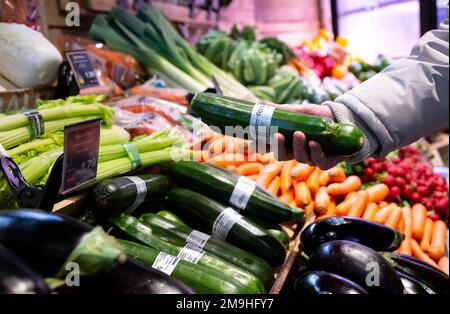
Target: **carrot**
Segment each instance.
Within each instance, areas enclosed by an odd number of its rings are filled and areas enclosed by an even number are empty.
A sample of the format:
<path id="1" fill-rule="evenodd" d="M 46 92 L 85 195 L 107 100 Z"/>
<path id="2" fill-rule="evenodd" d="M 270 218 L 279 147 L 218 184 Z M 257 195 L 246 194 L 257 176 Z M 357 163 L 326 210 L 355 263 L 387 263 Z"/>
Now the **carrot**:
<path id="1" fill-rule="evenodd" d="M 326 214 L 330 205 L 330 197 L 327 192 L 326 187 L 322 186 L 318 190 L 315 196 L 314 203 L 315 204 L 314 209 L 317 214 L 320 215 Z"/>
<path id="2" fill-rule="evenodd" d="M 215 156 L 210 160 L 214 163 L 219 166 L 225 167 L 229 165 L 232 165 L 237 166 L 245 163 L 245 156 L 242 154 L 223 154 Z"/>
<path id="3" fill-rule="evenodd" d="M 318 217 L 317 220 L 323 219 L 334 216 L 336 215 L 335 209 L 336 211 L 336 203 L 333 198 L 332 200 L 330 197 L 330 204 L 326 213 L 325 214 Z"/>
<path id="4" fill-rule="evenodd" d="M 314 215 L 314 203 L 312 200 L 308 205 L 304 207 L 305 212 L 306 220 L 310 220 Z"/>
<path id="5" fill-rule="evenodd" d="M 262 164 L 261 164 L 257 162 L 247 162 L 237 167 L 237 173 L 240 173 L 238 174 L 246 176 L 249 175 L 255 175 L 260 173 L 263 167 Z"/>
<path id="6" fill-rule="evenodd" d="M 282 194 L 279 198 L 280 201 L 284 203 L 289 205 L 294 199 L 294 192 L 293 190 L 289 190 L 288 193 Z"/>
<path id="7" fill-rule="evenodd" d="M 382 201 L 388 196 L 389 190 L 388 186 L 386 184 L 380 183 L 381 184 L 376 184 L 366 189 L 369 194 L 370 203 L 371 202 L 373 202 L 378 203 Z"/>
<path id="8" fill-rule="evenodd" d="M 385 207 L 389 205 L 389 202 L 385 201 L 383 201 L 378 204 L 378 205 L 380 209 Z"/>
<path id="9" fill-rule="evenodd" d="M 252 180 L 252 181 L 256 181 L 258 179 L 259 175 L 247 175 L 249 176 L 245 176 L 248 178 Z"/>
<path id="10" fill-rule="evenodd" d="M 224 136 L 223 136 L 216 139 L 212 142 L 210 144 L 208 148 L 209 153 L 212 155 L 217 155 L 223 153 L 226 147 L 229 140 Z"/>
<path id="11" fill-rule="evenodd" d="M 292 160 L 284 163 L 281 173 L 280 178 L 280 187 L 283 194 L 287 193 L 290 189 L 292 185 L 292 178 L 290 174 L 292 170 L 297 164 L 296 160 Z"/>
<path id="12" fill-rule="evenodd" d="M 405 228 L 404 221 L 403 217 L 402 217 L 398 225 L 398 230 L 403 233 L 404 231 L 404 226 Z"/>
<path id="13" fill-rule="evenodd" d="M 359 177 L 352 175 L 354 176 L 349 176 L 344 182 L 340 183 L 335 183 L 328 185 L 327 190 L 327 192 L 331 195 L 335 196 L 336 195 L 344 195 L 350 193 L 350 192 L 359 190 L 361 186 L 361 181 Z"/>
<path id="14" fill-rule="evenodd" d="M 344 199 L 345 200 L 347 200 L 352 198 L 358 193 L 355 191 L 353 192 L 351 192 L 346 195 Z"/>
<path id="15" fill-rule="evenodd" d="M 310 175 L 307 180 L 306 182 L 312 194 L 315 195 L 320 186 L 319 177 L 321 170 L 318 168 L 316 168 Z"/>
<path id="16" fill-rule="evenodd" d="M 433 231 L 434 223 L 432 219 L 428 218 L 427 218 L 425 222 L 425 226 L 423 235 L 422 239 L 420 243 L 421 248 L 424 252 L 428 252 L 428 249 L 430 244 Z"/>
<path id="17" fill-rule="evenodd" d="M 434 261 L 424 252 L 422 250 L 418 242 L 414 239 L 411 240 L 412 255 L 417 258 L 437 268 L 439 268 L 438 264 Z"/>
<path id="18" fill-rule="evenodd" d="M 344 216 L 348 214 L 353 205 L 356 201 L 358 197 L 356 194 L 355 196 L 350 199 L 346 200 L 345 200 L 337 205 L 336 208 L 336 215 L 339 216 Z"/>
<path id="19" fill-rule="evenodd" d="M 210 156 L 208 150 L 205 150 L 201 151 L 201 160 L 204 162 L 208 162 L 210 158 Z"/>
<path id="20" fill-rule="evenodd" d="M 277 196 L 280 188 L 280 177 L 278 176 L 276 176 L 271 182 L 268 186 L 267 190 L 273 194 L 273 195 Z"/>
<path id="21" fill-rule="evenodd" d="M 402 243 L 399 249 L 400 253 L 410 255 L 412 255 L 412 220 L 411 209 L 408 207 L 403 207 L 402 210 L 404 222 L 405 228 L 404 226 L 404 231 L 405 239 Z"/>
<path id="22" fill-rule="evenodd" d="M 432 234 L 430 246 L 429 245 L 428 252 L 429 256 L 434 260 L 439 260 L 443 255 L 444 257 L 447 234 L 447 227 L 446 225 L 443 221 L 439 220 L 435 221 Z"/>
<path id="23" fill-rule="evenodd" d="M 449 261 L 448 257 L 444 256 L 439 260 L 438 265 L 439 269 L 448 275 L 449 275 Z"/>
<path id="24" fill-rule="evenodd" d="M 314 170 L 315 168 L 306 164 L 298 164 L 298 165 L 294 167 L 291 171 L 291 177 L 296 180 L 301 181 L 305 181 L 310 175 Z"/>
<path id="25" fill-rule="evenodd" d="M 298 206 L 298 205 L 295 200 L 295 199 L 292 201 L 291 202 L 289 205 L 292 207 L 297 208 Z"/>
<path id="26" fill-rule="evenodd" d="M 334 167 L 328 170 L 329 180 L 330 183 L 341 183 L 345 181 L 346 180 L 346 176 L 344 170 L 340 167 L 336 166 L 338 167 Z"/>
<path id="27" fill-rule="evenodd" d="M 304 181 L 300 181 L 302 182 L 298 182 L 295 186 L 295 199 L 298 205 L 302 207 L 306 207 L 307 205 L 311 203 L 312 197 L 311 198 L 311 193 L 307 185 Z"/>
<path id="28" fill-rule="evenodd" d="M 236 172 L 237 168 L 235 165 L 229 165 L 225 168 L 233 172 Z"/>
<path id="29" fill-rule="evenodd" d="M 276 162 L 275 156 L 273 152 L 271 152 L 263 155 L 259 154 L 259 161 L 264 164 L 267 164 Z"/>
<path id="30" fill-rule="evenodd" d="M 370 221 L 374 221 L 375 219 L 376 213 L 378 212 L 379 208 L 377 204 L 375 203 L 369 203 L 366 208 L 365 210 L 362 218 Z"/>
<path id="31" fill-rule="evenodd" d="M 387 220 L 385 224 L 388 228 L 389 227 L 396 229 L 398 226 L 402 218 L 402 209 L 399 207 L 398 207 L 394 209 Z"/>
<path id="32" fill-rule="evenodd" d="M 395 203 L 391 203 L 391 204 L 383 208 L 378 211 L 375 217 L 375 222 L 383 224 L 385 223 L 391 214 L 394 209 L 398 207 L 397 206 Z"/>
<path id="33" fill-rule="evenodd" d="M 324 171 L 321 171 L 320 175 L 319 176 L 319 180 L 320 186 L 324 186 L 328 185 L 329 179 L 329 175 L 328 170 Z"/>
<path id="34" fill-rule="evenodd" d="M 279 173 L 281 169 L 281 163 L 272 163 L 267 165 L 262 169 L 262 170 L 256 182 L 262 186 L 262 187 L 267 188 L 270 183 Z"/>
<path id="35" fill-rule="evenodd" d="M 412 226 L 413 238 L 419 241 L 422 239 L 424 232 L 426 219 L 427 217 L 427 211 L 426 207 L 421 204 L 417 203 L 412 208 Z"/>
<path id="36" fill-rule="evenodd" d="M 361 217 L 368 203 L 369 199 L 369 194 L 365 191 L 360 191 L 356 197 L 357 197 L 356 201 L 353 203 L 348 213 L 348 216 L 359 217 L 357 218 Z"/>

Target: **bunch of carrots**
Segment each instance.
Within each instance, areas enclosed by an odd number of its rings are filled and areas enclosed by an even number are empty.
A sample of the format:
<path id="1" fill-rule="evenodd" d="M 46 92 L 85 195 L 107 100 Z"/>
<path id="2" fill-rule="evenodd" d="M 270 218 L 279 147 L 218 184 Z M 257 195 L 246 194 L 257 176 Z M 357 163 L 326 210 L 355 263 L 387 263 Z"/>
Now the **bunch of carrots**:
<path id="1" fill-rule="evenodd" d="M 280 162 L 276 160 L 273 153 L 261 154 L 249 152 L 242 148 L 249 144 L 245 141 L 224 136 L 219 136 L 201 151 L 201 161 L 216 164 L 251 179 L 290 206 L 304 208 L 309 221 L 322 219 L 332 216 L 349 216 L 358 217 L 382 224 L 397 229 L 405 234 L 405 238 L 398 252 L 414 256 L 442 270 L 448 274 L 449 260 L 445 255 L 447 236 L 447 226 L 443 221 L 439 220 L 434 221 L 428 217 L 428 210 L 421 204 L 416 204 L 411 208 L 387 201 L 389 190 L 388 186 L 382 183 L 373 185 L 363 190 L 361 179 L 357 176 L 347 176 L 342 168 L 336 167 L 326 170 L 299 163 L 294 160 Z"/>

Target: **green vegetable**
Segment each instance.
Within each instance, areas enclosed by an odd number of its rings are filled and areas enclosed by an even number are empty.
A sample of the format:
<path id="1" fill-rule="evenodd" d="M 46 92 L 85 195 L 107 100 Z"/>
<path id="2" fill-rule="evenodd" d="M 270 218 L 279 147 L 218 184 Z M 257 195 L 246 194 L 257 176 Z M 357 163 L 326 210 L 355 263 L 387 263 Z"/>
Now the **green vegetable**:
<path id="1" fill-rule="evenodd" d="M 324 117 L 314 116 L 293 112 L 276 108 L 273 113 L 271 122 L 271 126 L 278 127 L 279 132 L 284 134 L 286 138 L 286 143 L 292 143 L 292 136 L 295 131 L 300 131 L 304 132 L 309 140 L 313 140 L 320 143 L 325 153 L 330 154 L 344 156 L 351 156 L 357 153 L 361 149 L 363 142 L 363 133 L 355 126 L 346 124 L 336 123 Z M 225 133 L 225 126 L 238 126 L 245 128 L 249 126 L 252 112 L 254 104 L 249 102 L 209 93 L 197 93 L 191 101 L 191 110 L 200 117 L 206 124 L 218 127 Z"/>
<path id="2" fill-rule="evenodd" d="M 269 229 L 267 230 L 266 230 L 268 234 L 272 235 L 275 238 L 285 247 L 287 247 L 289 244 L 290 240 L 289 236 L 286 232 L 282 230 L 273 229 Z"/>
<path id="3" fill-rule="evenodd" d="M 270 266 L 262 259 L 235 246 L 220 240 L 213 238 L 209 238 L 203 246 L 203 250 L 219 257 L 251 273 L 259 279 L 267 287 L 273 280 L 273 272 Z M 150 213 L 142 215 L 139 219 L 143 224 L 150 227 L 154 232 L 170 238 L 180 246 L 184 245 L 187 239 L 194 229 L 182 226 L 164 217 Z"/>
<path id="4" fill-rule="evenodd" d="M 134 217 L 123 214 L 119 217 L 113 219 L 114 225 L 130 237 L 154 248 L 172 255 L 177 256 L 183 247 L 175 244 L 173 239 L 168 236 L 156 233 L 156 231 L 140 222 Z M 223 273 L 223 278 L 232 278 L 244 286 L 248 293 L 260 293 L 264 292 L 263 286 L 259 279 L 254 276 L 250 273 L 209 253 L 205 252 L 198 260 L 197 264 Z"/>
<path id="5" fill-rule="evenodd" d="M 157 215 L 179 225 L 183 227 L 189 228 L 188 225 L 183 222 L 178 216 L 171 212 L 166 210 L 162 210 L 157 213 Z"/>
<path id="6" fill-rule="evenodd" d="M 225 204 L 229 202 L 231 196 L 240 176 L 230 172 L 224 172 L 209 164 L 192 161 L 179 161 L 171 164 L 170 169 L 170 177 L 178 186 L 187 188 L 205 195 L 209 195 Z M 242 214 L 258 217 L 262 219 L 276 223 L 296 221 L 301 221 L 304 216 L 304 212 L 298 208 L 293 208 L 255 188 Z"/>
<path id="7" fill-rule="evenodd" d="M 273 267 L 279 266 L 285 261 L 286 253 L 280 242 L 271 236 L 263 229 L 252 223 L 244 217 L 240 217 L 229 229 L 225 237 L 225 241 L 262 258 Z M 211 234 L 213 230 L 213 226 L 217 218 L 227 207 L 207 197 L 195 192 L 185 189 L 177 188 L 170 191 L 167 198 L 169 206 L 185 221 L 190 225 L 192 225 L 204 232 Z"/>

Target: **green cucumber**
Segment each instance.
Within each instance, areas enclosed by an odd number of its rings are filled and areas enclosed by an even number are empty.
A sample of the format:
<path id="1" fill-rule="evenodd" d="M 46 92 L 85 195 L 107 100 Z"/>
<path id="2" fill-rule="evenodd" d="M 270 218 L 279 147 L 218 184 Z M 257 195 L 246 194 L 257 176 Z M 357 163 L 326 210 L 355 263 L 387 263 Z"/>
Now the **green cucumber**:
<path id="1" fill-rule="evenodd" d="M 313 140 L 320 143 L 325 153 L 330 155 L 351 156 L 357 153 L 362 147 L 364 136 L 360 129 L 355 126 L 346 124 L 336 123 L 327 118 L 318 116 L 313 116 L 275 108 L 271 120 L 271 126 L 277 126 L 279 132 L 285 135 L 287 146 L 292 145 L 293 132 L 300 131 L 305 133 L 308 140 Z M 205 122 L 209 125 L 213 125 L 219 128 L 225 133 L 225 127 L 236 126 L 244 128 L 249 126 L 254 104 L 254 103 L 209 93 L 197 93 L 193 98 L 191 102 L 191 110 Z"/>
<path id="2" fill-rule="evenodd" d="M 135 217 L 123 214 L 113 220 L 114 225 L 130 237 L 142 243 L 171 255 L 178 256 L 184 245 L 179 246 L 172 237 L 156 233 L 153 229 L 148 226 L 143 224 Z M 205 252 L 202 257 L 198 260 L 198 265 L 201 265 L 222 272 L 224 278 L 232 278 L 240 283 L 246 288 L 248 293 L 264 293 L 264 287 L 261 281 L 252 274 L 212 254 Z"/>
<path id="3" fill-rule="evenodd" d="M 138 189 L 136 183 L 128 177 L 115 177 L 117 178 L 108 179 L 101 182 L 94 187 L 91 197 L 97 209 L 109 215 L 122 212 L 132 207 L 138 197 Z M 145 182 L 146 193 L 143 201 L 148 201 L 151 197 L 163 195 L 167 192 L 169 185 L 168 178 L 161 175 L 149 174 L 132 177 L 130 178 L 137 178 Z"/>
<path id="4" fill-rule="evenodd" d="M 240 293 L 248 293 L 247 289 L 237 282 L 232 278 L 225 278 L 221 272 L 211 269 L 207 267 L 181 260 L 177 264 L 172 273 L 171 276 L 181 281 L 193 289 L 197 293 L 233 294 Z M 155 261 L 158 255 L 161 251 L 144 245 L 124 240 L 117 239 L 120 248 L 129 256 L 151 267 Z"/>
<path id="5" fill-rule="evenodd" d="M 268 229 L 265 231 L 277 239 L 285 248 L 289 245 L 290 239 L 288 234 L 283 230 L 272 229 Z"/>
<path id="6" fill-rule="evenodd" d="M 269 265 L 262 259 L 235 246 L 220 240 L 212 238 L 209 238 L 203 246 L 203 250 L 231 263 L 251 273 L 259 279 L 267 287 L 273 280 L 274 273 Z M 188 237 L 193 232 L 192 228 L 182 226 L 178 225 L 174 222 L 159 216 L 152 213 L 148 213 L 141 216 L 139 219 L 143 224 L 150 227 L 154 232 L 166 237 L 176 240 L 177 245 L 182 246 L 185 244 Z"/>
<path id="7" fill-rule="evenodd" d="M 238 181 L 240 176 L 232 172 L 220 170 L 216 167 L 206 163 L 201 163 L 193 161 L 179 161 L 171 164 L 170 169 L 170 177 L 178 186 L 187 188 L 205 195 L 209 195 L 226 205 L 229 201 L 235 186 Z M 304 211 L 300 209 L 292 207 L 268 195 L 256 187 L 242 213 L 245 216 L 254 216 L 275 224 L 284 222 L 301 221 L 304 219 Z"/>
<path id="8" fill-rule="evenodd" d="M 230 227 L 225 236 L 225 241 L 262 258 L 272 267 L 277 267 L 284 263 L 286 256 L 286 252 L 281 243 L 270 235 L 263 229 L 241 216 Z M 176 188 L 168 193 L 167 201 L 171 209 L 175 211 L 182 219 L 191 225 L 208 234 L 212 234 L 214 224 L 219 215 L 226 209 L 228 212 L 228 207 L 216 201 L 198 193 L 186 189 Z"/>
<path id="9" fill-rule="evenodd" d="M 157 213 L 157 215 L 177 224 L 184 227 L 188 227 L 188 225 L 183 222 L 178 216 L 171 212 L 166 210 L 162 210 Z"/>

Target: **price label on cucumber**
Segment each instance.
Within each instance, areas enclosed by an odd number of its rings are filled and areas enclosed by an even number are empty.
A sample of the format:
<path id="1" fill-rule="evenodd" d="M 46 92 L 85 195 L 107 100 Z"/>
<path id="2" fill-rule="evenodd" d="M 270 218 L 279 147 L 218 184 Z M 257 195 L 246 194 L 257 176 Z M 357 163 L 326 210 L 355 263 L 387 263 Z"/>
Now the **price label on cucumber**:
<path id="1" fill-rule="evenodd" d="M 96 74 L 89 58 L 85 50 L 81 50 L 77 51 L 72 51 L 66 52 L 66 56 L 71 68 L 74 75 L 77 83 L 80 90 L 84 88 L 98 86 L 99 82 Z"/>
<path id="2" fill-rule="evenodd" d="M 66 126 L 64 132 L 64 155 L 63 166 L 62 189 L 62 194 L 64 195 L 80 189 L 96 179 L 97 173 L 100 136 L 100 127 L 101 119 L 95 119 Z"/>

